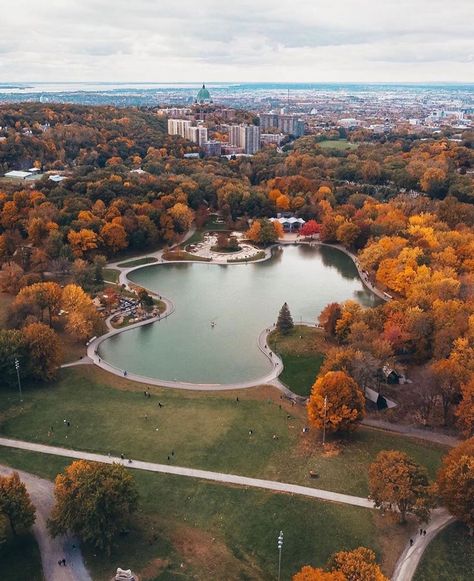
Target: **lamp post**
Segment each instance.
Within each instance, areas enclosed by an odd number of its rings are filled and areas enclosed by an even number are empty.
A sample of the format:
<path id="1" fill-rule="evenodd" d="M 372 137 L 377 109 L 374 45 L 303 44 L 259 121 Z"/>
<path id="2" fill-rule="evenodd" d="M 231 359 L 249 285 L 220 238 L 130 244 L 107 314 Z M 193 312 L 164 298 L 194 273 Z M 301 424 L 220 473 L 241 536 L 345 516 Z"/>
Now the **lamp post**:
<path id="1" fill-rule="evenodd" d="M 283 543 L 283 531 L 280 531 L 277 544 L 279 553 L 278 573 L 278 581 L 280 581 L 281 573 L 281 558 Z"/>
<path id="2" fill-rule="evenodd" d="M 20 367 L 20 363 L 18 359 L 16 357 L 14 361 L 17 374 L 18 384 L 19 391 L 20 397 L 20 402 L 24 401 L 23 400 L 22 397 L 22 393 L 20 375 L 19 371 Z"/>
<path id="3" fill-rule="evenodd" d="M 322 442 L 323 448 L 325 445 L 326 425 L 327 405 L 327 396 L 325 396 L 324 401 L 324 406 L 323 425 L 323 438 Z"/>

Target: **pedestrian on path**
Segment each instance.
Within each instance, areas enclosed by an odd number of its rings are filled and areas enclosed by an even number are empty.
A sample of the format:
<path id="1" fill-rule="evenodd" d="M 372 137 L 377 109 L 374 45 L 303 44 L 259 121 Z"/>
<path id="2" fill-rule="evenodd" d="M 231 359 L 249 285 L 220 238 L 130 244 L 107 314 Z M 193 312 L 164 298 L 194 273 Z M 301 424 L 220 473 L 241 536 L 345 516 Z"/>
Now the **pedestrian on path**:
<path id="1" fill-rule="evenodd" d="M 412 547 L 414 542 L 412 538 L 410 538 L 410 547 Z"/>

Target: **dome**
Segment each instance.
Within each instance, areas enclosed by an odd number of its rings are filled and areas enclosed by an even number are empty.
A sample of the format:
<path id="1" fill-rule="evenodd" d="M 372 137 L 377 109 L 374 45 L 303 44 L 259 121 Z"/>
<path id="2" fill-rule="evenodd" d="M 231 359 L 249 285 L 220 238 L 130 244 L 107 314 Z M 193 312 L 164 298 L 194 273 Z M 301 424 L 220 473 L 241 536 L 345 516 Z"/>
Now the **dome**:
<path id="1" fill-rule="evenodd" d="M 206 88 L 204 83 L 202 87 L 199 91 L 196 98 L 196 102 L 199 103 L 211 102 L 211 97 L 209 92 Z"/>

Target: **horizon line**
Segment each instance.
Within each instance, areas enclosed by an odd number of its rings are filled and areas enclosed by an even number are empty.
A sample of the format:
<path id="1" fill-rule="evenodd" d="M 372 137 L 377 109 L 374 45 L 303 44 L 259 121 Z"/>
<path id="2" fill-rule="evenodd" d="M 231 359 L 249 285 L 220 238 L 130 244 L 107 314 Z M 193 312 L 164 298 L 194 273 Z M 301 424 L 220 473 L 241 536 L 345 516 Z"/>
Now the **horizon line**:
<path id="1" fill-rule="evenodd" d="M 36 80 L 20 81 L 11 80 L 0 82 L 0 87 L 9 84 L 31 84 L 35 83 L 48 84 L 77 84 L 81 83 L 100 84 L 125 84 L 129 83 L 134 84 L 198 84 L 202 83 L 217 84 L 275 84 L 280 85 L 303 84 L 375 84 L 396 85 L 400 84 L 415 85 L 429 85 L 452 84 L 474 85 L 474 81 L 461 81 L 463 80 L 449 81 L 444 80 L 438 81 L 365 81 L 361 80 L 343 81 L 331 81 L 327 80 L 319 81 L 259 81 L 230 80 L 194 81 L 196 80 L 180 81 L 169 80 L 165 81 L 140 81 L 130 80 L 124 81 L 118 80 L 114 81 L 94 80 L 56 80 L 50 81 Z"/>

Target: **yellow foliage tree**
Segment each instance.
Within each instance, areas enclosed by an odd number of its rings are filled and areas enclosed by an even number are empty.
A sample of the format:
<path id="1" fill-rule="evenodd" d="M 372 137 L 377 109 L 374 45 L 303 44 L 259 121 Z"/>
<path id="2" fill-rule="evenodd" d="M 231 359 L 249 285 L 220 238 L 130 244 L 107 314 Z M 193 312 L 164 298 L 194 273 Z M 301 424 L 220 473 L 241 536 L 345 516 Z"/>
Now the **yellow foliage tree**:
<path id="1" fill-rule="evenodd" d="M 81 257 L 85 254 L 91 250 L 96 249 L 98 245 L 98 238 L 97 234 L 93 231 L 89 229 L 82 229 L 77 232 L 71 229 L 68 234 L 68 240 L 72 250 L 75 256 Z"/>
<path id="2" fill-rule="evenodd" d="M 388 581 L 388 579 L 382 572 L 379 566 L 376 562 L 376 557 L 373 551 L 365 547 L 360 547 L 351 551 L 341 551 L 334 554 L 329 561 L 329 568 L 334 572 L 342 573 L 347 581 Z"/>

